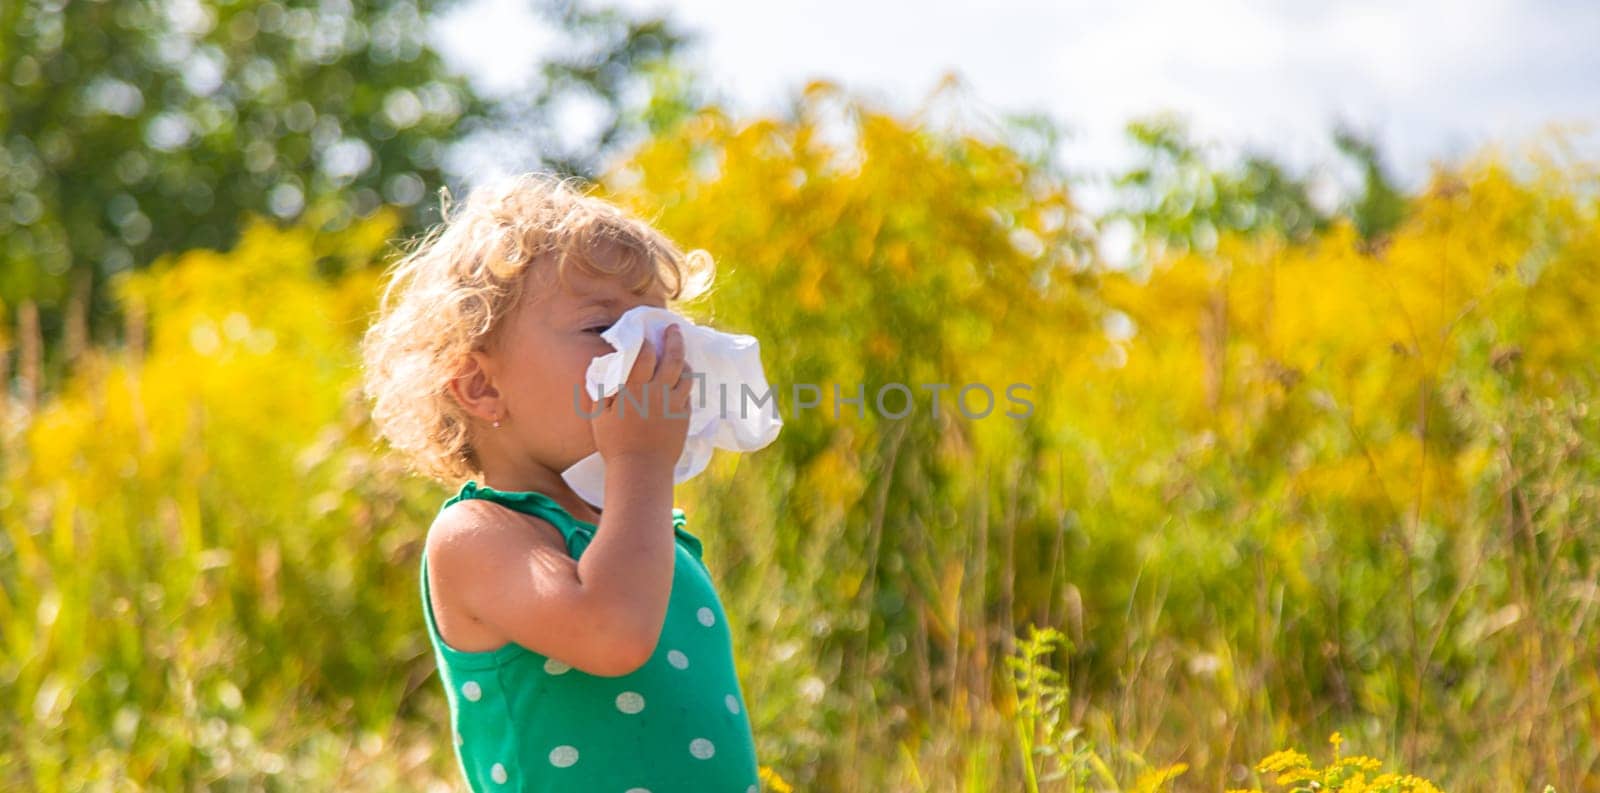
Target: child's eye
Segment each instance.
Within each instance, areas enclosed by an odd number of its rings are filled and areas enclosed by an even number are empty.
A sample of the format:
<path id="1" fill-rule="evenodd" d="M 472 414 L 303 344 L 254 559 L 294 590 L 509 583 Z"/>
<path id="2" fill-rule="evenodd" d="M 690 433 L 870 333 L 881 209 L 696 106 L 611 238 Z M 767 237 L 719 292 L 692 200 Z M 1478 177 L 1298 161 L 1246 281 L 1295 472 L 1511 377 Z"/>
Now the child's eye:
<path id="1" fill-rule="evenodd" d="M 586 329 L 585 332 L 595 333 L 597 334 L 602 333 L 609 328 L 609 325 L 604 325 L 600 326 L 596 326 L 592 327 Z"/>

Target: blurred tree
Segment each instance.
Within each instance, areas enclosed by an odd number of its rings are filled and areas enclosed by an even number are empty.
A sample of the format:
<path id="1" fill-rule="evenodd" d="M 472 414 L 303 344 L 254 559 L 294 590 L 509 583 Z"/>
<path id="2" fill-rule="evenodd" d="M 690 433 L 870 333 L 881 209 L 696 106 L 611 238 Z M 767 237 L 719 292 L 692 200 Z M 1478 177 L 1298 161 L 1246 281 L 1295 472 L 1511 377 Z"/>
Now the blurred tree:
<path id="1" fill-rule="evenodd" d="M 538 169 L 594 180 L 614 154 L 668 128 L 702 108 L 721 100 L 699 88 L 704 83 L 679 64 L 681 52 L 699 39 L 663 17 L 631 17 L 614 8 L 591 8 L 573 0 L 540 0 L 537 9 L 550 26 L 563 32 L 574 47 L 543 59 L 532 81 L 538 90 L 518 92 L 495 103 L 489 128 L 511 145 L 507 150 L 524 161 L 501 164 L 521 170 Z M 587 105 L 593 120 L 591 132 L 571 141 L 555 121 L 575 106 Z"/>
<path id="2" fill-rule="evenodd" d="M 1125 201 L 1106 218 L 1131 221 L 1140 244 L 1175 251 L 1214 252 L 1219 236 L 1227 231 L 1249 234 L 1274 231 L 1291 240 L 1302 242 L 1326 227 L 1330 218 L 1311 201 L 1306 181 L 1287 172 L 1284 167 L 1266 155 L 1248 152 L 1235 168 L 1214 168 L 1203 149 L 1191 140 L 1185 125 L 1177 116 L 1162 114 L 1128 123 L 1125 131 L 1142 151 L 1144 161 L 1134 169 L 1116 177 L 1113 182 Z"/>
<path id="3" fill-rule="evenodd" d="M 1069 168 L 1061 159 L 1062 147 L 1069 136 L 1067 124 L 1046 113 L 1025 111 L 1002 115 L 1002 123 L 1004 128 L 1003 139 L 1006 145 L 1015 151 L 1030 167 L 1050 176 L 1065 181 L 1070 181 Z"/>
<path id="4" fill-rule="evenodd" d="M 402 209 L 402 233 L 413 233 L 438 216 L 436 202 L 422 200 L 446 182 L 447 150 L 475 132 L 509 128 L 520 133 L 505 156 L 533 155 L 527 165 L 586 175 L 636 128 L 650 129 L 682 115 L 672 105 L 688 95 L 668 62 L 683 40 L 661 19 L 628 20 L 615 11 L 589 11 L 568 0 L 533 0 L 558 31 L 557 40 L 587 42 L 580 55 L 548 58 L 516 101 L 487 98 L 447 68 L 424 34 L 430 15 L 455 5 L 455 0 L 275 0 L 214 4 L 191 0 L 68 2 L 64 0 L 29 0 L 0 7 L 0 302 L 35 301 L 45 345 L 44 379 L 55 382 L 66 361 L 61 348 L 114 335 L 122 322 L 103 284 L 115 272 L 143 267 L 165 252 L 232 246 L 247 212 L 287 221 L 304 218 L 331 232 L 386 202 Z M 601 103 L 608 119 L 594 139 L 557 147 L 551 135 L 565 100 L 577 96 Z M 640 83 L 676 90 L 632 113 Z"/>
<path id="5" fill-rule="evenodd" d="M 485 113 L 485 107 L 461 79 L 445 74 L 438 55 L 423 41 L 423 15 L 443 4 L 432 0 L 384 3 L 294 0 L 231 5 L 121 0 L 93 3 L 48 2 L 7 3 L 0 19 L 0 238 L 0 297 L 37 300 L 49 340 L 66 290 L 86 288 L 92 332 L 107 330 L 110 302 L 100 284 L 113 272 L 143 266 L 165 251 L 231 246 L 244 210 L 289 220 L 309 211 L 336 228 L 386 202 L 414 206 L 439 178 L 440 149 L 459 125 Z"/>
<path id="6" fill-rule="evenodd" d="M 1335 133 L 1335 142 L 1340 151 L 1360 166 L 1363 182 L 1362 194 L 1349 206 L 1349 214 L 1362 239 L 1369 244 L 1388 233 L 1397 226 L 1407 211 L 1407 200 L 1388 177 L 1375 143 L 1361 135 L 1349 126 L 1341 126 Z"/>
<path id="7" fill-rule="evenodd" d="M 1309 178 L 1292 174 L 1269 156 L 1250 152 L 1234 167 L 1215 168 L 1202 147 L 1192 141 L 1184 123 L 1173 114 L 1160 114 L 1128 123 L 1126 131 L 1143 153 L 1143 163 L 1113 179 L 1123 201 L 1105 220 L 1120 219 L 1132 222 L 1138 246 L 1178 252 L 1214 252 L 1219 235 L 1229 231 L 1251 234 L 1273 232 L 1300 243 L 1326 228 L 1334 217 L 1348 217 L 1367 246 L 1375 244 L 1400 223 L 1409 208 L 1406 198 L 1389 178 L 1376 143 L 1346 124 L 1338 126 L 1333 135 L 1336 148 L 1360 170 L 1362 182 L 1361 194 L 1328 213 L 1310 201 Z"/>

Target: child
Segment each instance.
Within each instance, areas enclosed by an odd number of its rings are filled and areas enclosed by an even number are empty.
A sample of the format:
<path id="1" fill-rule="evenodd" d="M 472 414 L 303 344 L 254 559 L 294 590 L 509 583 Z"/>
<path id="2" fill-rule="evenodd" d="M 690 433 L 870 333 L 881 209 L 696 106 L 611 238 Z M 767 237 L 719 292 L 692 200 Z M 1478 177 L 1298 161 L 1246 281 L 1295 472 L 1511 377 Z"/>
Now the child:
<path id="1" fill-rule="evenodd" d="M 471 789 L 600 793 L 754 793 L 759 785 L 752 731 L 736 674 L 727 619 L 683 510 L 673 507 L 673 467 L 685 444 L 692 384 L 677 326 L 668 329 L 660 351 L 647 342 L 621 392 L 595 404 L 581 385 L 590 360 L 613 350 L 599 334 L 631 307 L 691 299 L 710 285 L 710 255 L 697 249 L 685 255 L 649 224 L 552 176 L 528 174 L 473 191 L 453 218 L 445 192 L 445 220 L 393 266 L 376 321 L 363 339 L 367 393 L 378 429 L 419 471 L 446 482 L 466 481 L 442 506 L 428 532 L 420 563 L 423 613 L 449 706 L 456 758 Z M 595 451 L 605 460 L 605 508 L 583 502 L 559 473 Z"/>

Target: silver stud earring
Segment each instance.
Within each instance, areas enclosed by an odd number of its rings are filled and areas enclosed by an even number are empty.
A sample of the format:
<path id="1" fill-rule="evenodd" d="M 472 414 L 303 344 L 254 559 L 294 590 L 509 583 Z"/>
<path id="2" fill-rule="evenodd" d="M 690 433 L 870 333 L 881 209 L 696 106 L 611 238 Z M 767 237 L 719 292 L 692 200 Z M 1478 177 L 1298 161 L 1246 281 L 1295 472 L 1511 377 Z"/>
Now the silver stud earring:
<path id="1" fill-rule="evenodd" d="M 496 428 L 500 427 L 500 422 L 497 418 L 493 423 L 493 426 Z"/>

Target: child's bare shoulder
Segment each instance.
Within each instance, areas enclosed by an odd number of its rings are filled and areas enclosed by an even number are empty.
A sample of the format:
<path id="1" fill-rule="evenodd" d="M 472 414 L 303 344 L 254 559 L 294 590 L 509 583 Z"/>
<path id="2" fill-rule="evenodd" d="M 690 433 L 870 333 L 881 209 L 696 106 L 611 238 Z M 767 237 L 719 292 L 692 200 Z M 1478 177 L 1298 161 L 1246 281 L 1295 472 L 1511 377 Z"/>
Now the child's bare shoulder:
<path id="1" fill-rule="evenodd" d="M 430 603 L 441 637 L 452 646 L 467 651 L 488 651 L 515 640 L 529 647 L 549 649 L 543 626 L 560 623 L 563 614 L 583 612 L 577 605 L 581 590 L 575 561 L 569 557 L 563 536 L 555 526 L 540 518 L 482 499 L 463 499 L 441 510 L 430 526 L 425 543 L 430 581 Z"/>
<path id="2" fill-rule="evenodd" d="M 429 527 L 426 540 L 427 553 L 434 565 L 449 569 L 478 569 L 482 562 L 504 560 L 509 555 L 523 555 L 531 553 L 567 555 L 565 539 L 554 525 L 540 517 L 520 512 L 483 499 L 463 499 L 442 509 Z"/>

